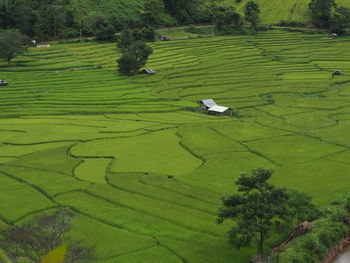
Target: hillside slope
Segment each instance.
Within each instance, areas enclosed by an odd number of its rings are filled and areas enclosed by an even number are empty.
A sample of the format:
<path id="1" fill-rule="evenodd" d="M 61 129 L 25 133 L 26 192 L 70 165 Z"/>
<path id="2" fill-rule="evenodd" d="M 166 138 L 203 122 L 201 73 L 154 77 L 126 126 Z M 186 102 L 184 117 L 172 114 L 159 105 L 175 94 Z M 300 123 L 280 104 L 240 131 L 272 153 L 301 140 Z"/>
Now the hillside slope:
<path id="1" fill-rule="evenodd" d="M 262 13 L 261 14 L 261 18 L 263 23 L 272 24 L 278 23 L 283 20 L 286 21 L 296 21 L 305 23 L 310 20 L 310 15 L 308 5 L 311 0 L 272 0 L 268 1 L 264 0 L 253 0 L 260 5 Z M 239 3 L 235 3 L 234 5 L 237 9 L 243 13 L 243 9 L 245 5 L 249 0 L 243 0 Z M 350 7 L 350 0 L 336 0 L 336 2 L 339 6 L 343 6 Z M 226 0 L 227 4 L 232 3 L 232 0 Z"/>

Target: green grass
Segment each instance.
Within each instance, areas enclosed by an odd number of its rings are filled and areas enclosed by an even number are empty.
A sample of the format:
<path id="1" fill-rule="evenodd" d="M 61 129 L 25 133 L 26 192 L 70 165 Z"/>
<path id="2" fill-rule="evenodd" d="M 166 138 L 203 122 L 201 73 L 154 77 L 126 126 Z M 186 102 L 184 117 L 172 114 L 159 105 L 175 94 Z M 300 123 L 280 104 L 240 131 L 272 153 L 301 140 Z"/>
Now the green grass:
<path id="1" fill-rule="evenodd" d="M 296 33 L 280 31 L 260 32 L 256 37 L 241 36 L 206 38 L 152 43 L 154 52 L 146 66 L 160 70 L 155 76 L 138 75 L 130 78 L 118 75 L 115 61 L 120 55 L 113 44 L 86 43 L 78 44 L 54 44 L 50 49 L 31 49 L 29 53 L 16 59 L 12 68 L 0 68 L 0 78 L 8 81 L 11 85 L 0 88 L 0 226 L 10 223 L 20 223 L 57 206 L 69 206 L 79 214 L 69 235 L 90 245 L 96 245 L 97 262 L 187 262 L 192 263 L 215 262 L 247 263 L 256 250 L 252 247 L 239 251 L 231 248 L 227 241 L 227 233 L 232 223 L 216 224 L 216 215 L 221 196 L 235 191 L 234 182 L 240 175 L 260 166 L 275 170 L 273 181 L 279 186 L 297 188 L 312 195 L 317 205 L 323 205 L 347 193 L 350 187 L 348 178 L 350 149 L 349 130 L 350 110 L 349 71 L 350 52 L 347 38 L 331 40 L 325 35 Z M 218 103 L 234 108 L 240 118 L 216 117 L 188 110 L 196 107 L 199 99 L 214 98 Z M 332 79 L 331 72 L 338 69 L 346 74 Z"/>

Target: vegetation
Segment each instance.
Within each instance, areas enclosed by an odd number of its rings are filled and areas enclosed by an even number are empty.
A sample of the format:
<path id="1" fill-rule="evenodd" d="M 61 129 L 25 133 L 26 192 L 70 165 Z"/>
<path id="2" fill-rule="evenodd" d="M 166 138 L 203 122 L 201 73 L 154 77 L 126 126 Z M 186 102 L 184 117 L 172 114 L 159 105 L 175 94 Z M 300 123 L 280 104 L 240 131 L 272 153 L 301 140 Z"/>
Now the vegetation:
<path id="1" fill-rule="evenodd" d="M 260 9 L 258 4 L 252 1 L 250 1 L 246 4 L 244 14 L 245 12 L 245 20 L 247 20 L 251 25 L 251 32 L 254 33 L 258 30 L 258 25 L 259 19 Z"/>
<path id="2" fill-rule="evenodd" d="M 242 174 L 236 183 L 238 187 L 238 193 L 231 196 L 224 197 L 222 200 L 224 206 L 220 209 L 218 222 L 221 223 L 227 218 L 235 220 L 236 224 L 230 231 L 230 241 L 235 247 L 240 248 L 250 246 L 253 240 L 258 239 L 258 251 L 263 254 L 265 241 L 271 233 L 275 225 L 283 224 L 288 220 L 289 208 L 287 204 L 288 198 L 286 190 L 276 188 L 267 182 L 272 175 L 272 171 L 261 168 L 253 171 L 251 175 Z"/>
<path id="3" fill-rule="evenodd" d="M 145 65 L 149 56 L 153 53 L 153 49 L 145 44 L 144 42 L 138 41 L 134 42 L 127 48 L 123 50 L 123 56 L 116 62 L 118 62 L 119 70 L 120 73 L 126 75 L 134 75 L 138 73 L 139 73 L 140 69 Z"/>
<path id="4" fill-rule="evenodd" d="M 43 257 L 56 248 L 63 245 L 68 242 L 64 235 L 69 231 L 72 225 L 72 221 L 75 215 L 70 211 L 66 209 L 61 209 L 51 214 L 38 216 L 35 221 L 31 221 L 27 222 L 22 225 L 10 226 L 6 229 L 0 232 L 0 238 L 2 246 L 14 261 L 20 258 L 24 258 L 30 262 L 42 262 Z M 70 240 L 65 259 L 65 262 L 85 262 L 94 258 L 93 253 L 93 247 L 88 247 L 80 246 L 78 241 Z"/>
<path id="5" fill-rule="evenodd" d="M 255 38 L 247 35 L 154 42 L 149 44 L 154 50 L 144 67 L 157 69 L 158 73 L 151 77 L 141 74 L 131 77 L 116 73 L 116 61 L 122 54 L 113 43 L 91 42 L 53 43 L 50 48 L 29 48 L 29 52 L 13 59 L 11 68 L 5 61 L 0 64 L 0 77 L 10 84 L 0 88 L 1 101 L 0 122 L 0 200 L 7 200 L 0 203 L 0 228 L 18 225 L 56 207 L 67 206 L 77 213 L 73 226 L 67 235 L 75 240 L 85 240 L 81 245 L 90 246 L 96 245 L 96 262 L 106 263 L 123 262 L 181 262 L 181 258 L 189 263 L 216 262 L 246 263 L 256 251 L 255 245 L 238 251 L 227 242 L 227 234 L 233 225 L 229 222 L 215 224 L 221 195 L 235 192 L 233 183 L 243 174 L 257 167 L 265 167 L 275 170 L 270 182 L 277 187 L 293 188 L 310 195 L 318 208 L 348 193 L 350 186 L 348 171 L 349 150 L 349 88 L 350 52 L 347 37 L 332 40 L 325 34 L 308 34 L 273 30 L 259 33 Z M 219 104 L 233 108 L 240 113 L 241 118 L 216 117 L 190 111 L 198 107 L 197 101 L 211 97 Z M 274 234 L 267 240 L 266 247 L 279 242 L 283 238 Z M 339 69 L 345 74 L 331 78 L 332 72 Z"/>
<path id="6" fill-rule="evenodd" d="M 17 56 L 22 54 L 26 52 L 30 42 L 29 39 L 20 33 L 16 31 L 6 30 L 3 31 L 0 31 L 0 59 L 4 60 L 10 65 L 11 60 Z"/>
<path id="7" fill-rule="evenodd" d="M 328 251 L 336 245 L 341 239 L 345 237 L 348 232 L 348 226 L 343 223 L 345 222 L 349 222 L 348 214 L 346 214 L 346 199 L 345 201 L 337 202 L 324 208 L 323 214 L 321 218 L 313 222 L 313 227 L 312 232 L 297 238 L 292 244 L 292 245 L 278 255 L 275 256 L 278 263 L 287 263 L 291 262 L 300 263 L 309 262 L 311 263 L 320 261 L 324 259 Z"/>

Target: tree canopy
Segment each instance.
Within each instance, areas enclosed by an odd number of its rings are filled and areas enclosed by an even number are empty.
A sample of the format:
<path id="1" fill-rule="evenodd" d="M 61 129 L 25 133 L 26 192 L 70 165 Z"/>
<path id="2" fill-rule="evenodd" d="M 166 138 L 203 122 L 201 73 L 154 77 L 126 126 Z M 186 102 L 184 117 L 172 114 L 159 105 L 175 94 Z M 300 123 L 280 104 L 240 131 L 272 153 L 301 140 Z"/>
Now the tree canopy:
<path id="1" fill-rule="evenodd" d="M 329 27 L 330 23 L 331 14 L 334 9 L 337 8 L 337 4 L 336 4 L 335 0 L 311 0 L 309 7 L 311 11 L 314 22 L 316 25 L 324 27 Z"/>
<path id="2" fill-rule="evenodd" d="M 249 22 L 251 25 L 251 30 L 252 32 L 256 32 L 257 31 L 257 27 L 259 20 L 260 9 L 258 4 L 252 1 L 249 1 L 245 6 L 244 12 L 245 14 L 245 20 Z"/>
<path id="3" fill-rule="evenodd" d="M 222 223 L 226 219 L 233 219 L 236 223 L 229 233 L 229 241 L 237 248 L 241 248 L 249 246 L 253 240 L 258 240 L 258 251 L 263 253 L 264 244 L 274 227 L 287 221 L 290 214 L 290 210 L 287 204 L 288 198 L 288 194 L 286 190 L 281 188 L 277 188 L 268 182 L 272 175 L 272 171 L 264 168 L 254 169 L 252 174 L 242 174 L 236 182 L 238 189 L 238 193 L 228 196 L 222 198 L 223 206 L 219 212 L 218 223 Z"/>
<path id="4" fill-rule="evenodd" d="M 13 58 L 26 52 L 29 45 L 30 45 L 30 41 L 28 37 L 25 36 L 19 32 L 14 30 L 3 30 L 5 31 L 0 31 L 0 58 L 4 60 L 9 64 Z"/>
<path id="5" fill-rule="evenodd" d="M 145 44 L 145 43 L 141 41 L 136 41 L 138 42 L 134 42 L 127 48 L 123 50 L 123 54 L 121 58 L 117 60 L 118 64 L 119 72 L 124 75 L 133 75 L 137 74 L 140 70 L 146 63 L 149 56 L 153 53 L 153 49 Z"/>

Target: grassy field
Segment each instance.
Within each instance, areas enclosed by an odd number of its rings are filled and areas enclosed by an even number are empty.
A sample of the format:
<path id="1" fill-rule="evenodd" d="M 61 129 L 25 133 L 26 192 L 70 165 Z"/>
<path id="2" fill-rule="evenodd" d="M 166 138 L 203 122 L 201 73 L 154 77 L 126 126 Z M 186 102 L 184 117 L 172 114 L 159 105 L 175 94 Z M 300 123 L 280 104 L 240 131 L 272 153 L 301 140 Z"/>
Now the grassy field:
<path id="1" fill-rule="evenodd" d="M 222 195 L 235 191 L 234 182 L 241 173 L 263 166 L 275 170 L 273 182 L 280 186 L 295 188 L 310 193 L 318 205 L 325 204 L 347 193 L 350 188 L 349 172 L 350 142 L 348 134 L 350 123 L 350 51 L 347 38 L 331 40 L 324 35 L 269 31 L 255 37 L 245 36 L 221 37 L 153 43 L 154 52 L 147 66 L 159 70 L 155 76 L 140 75 L 133 77 L 124 77 L 117 74 L 115 61 L 120 55 L 114 44 L 84 43 L 54 45 L 50 48 L 33 49 L 26 55 L 15 59 L 13 67 L 0 66 L 0 77 L 11 84 L 0 89 L 0 226 L 22 222 L 44 211 L 50 211 L 59 206 L 67 206 L 80 213 L 69 235 L 95 246 L 99 263 L 128 262 L 246 263 L 255 252 L 254 248 L 237 251 L 227 243 L 227 232 L 232 223 L 217 225 L 215 219 Z M 240 117 L 215 117 L 187 110 L 198 107 L 196 101 L 213 97 L 218 103 L 234 108 Z M 337 68 L 346 74 L 332 79 L 331 74 Z"/>

